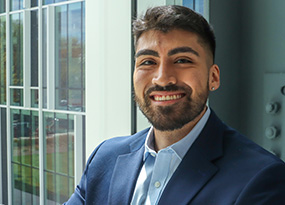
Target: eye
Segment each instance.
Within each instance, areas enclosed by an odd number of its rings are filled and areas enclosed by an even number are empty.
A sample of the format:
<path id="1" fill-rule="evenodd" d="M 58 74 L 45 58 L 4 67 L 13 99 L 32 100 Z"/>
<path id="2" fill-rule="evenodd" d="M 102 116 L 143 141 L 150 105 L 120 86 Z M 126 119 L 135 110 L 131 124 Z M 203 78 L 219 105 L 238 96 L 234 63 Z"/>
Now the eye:
<path id="1" fill-rule="evenodd" d="M 179 60 L 175 61 L 176 64 L 180 64 L 193 63 L 191 60 L 187 59 L 177 59 Z"/>
<path id="2" fill-rule="evenodd" d="M 143 61 L 140 65 L 140 66 L 147 65 L 155 65 L 156 63 L 154 61 L 150 60 L 147 60 Z"/>

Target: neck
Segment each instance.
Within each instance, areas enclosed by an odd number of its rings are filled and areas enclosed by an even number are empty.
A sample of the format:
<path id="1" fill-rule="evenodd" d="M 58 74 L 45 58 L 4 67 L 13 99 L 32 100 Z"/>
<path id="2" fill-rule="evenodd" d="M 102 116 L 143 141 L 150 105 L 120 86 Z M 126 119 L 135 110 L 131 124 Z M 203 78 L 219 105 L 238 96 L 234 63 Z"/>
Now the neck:
<path id="1" fill-rule="evenodd" d="M 155 151 L 159 152 L 158 151 L 167 147 L 177 142 L 185 137 L 194 127 L 199 121 L 205 113 L 206 111 L 206 106 L 203 111 L 193 120 L 188 123 L 182 127 L 182 128 L 171 131 L 161 131 L 154 128 L 155 144 Z"/>

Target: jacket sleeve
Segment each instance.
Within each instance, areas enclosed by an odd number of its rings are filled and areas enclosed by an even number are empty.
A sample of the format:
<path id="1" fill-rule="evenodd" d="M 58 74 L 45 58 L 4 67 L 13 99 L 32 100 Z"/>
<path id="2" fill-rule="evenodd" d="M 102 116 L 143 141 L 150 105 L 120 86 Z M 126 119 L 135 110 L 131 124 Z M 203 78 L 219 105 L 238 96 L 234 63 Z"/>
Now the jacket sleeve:
<path id="1" fill-rule="evenodd" d="M 74 204 L 78 205 L 85 204 L 85 195 L 87 191 L 86 188 L 86 180 L 88 172 L 88 168 L 94 157 L 96 153 L 101 146 L 104 142 L 102 142 L 93 152 L 90 156 L 88 160 L 83 174 L 81 178 L 80 182 L 77 186 L 74 192 L 71 196 L 69 200 L 63 204 L 66 205 L 74 205 Z"/>
<path id="2" fill-rule="evenodd" d="M 262 205 L 279 205 L 285 203 L 285 164 L 282 162 L 275 162 L 260 170 L 248 183 L 241 192 L 234 205 L 251 205 L 255 204 Z"/>

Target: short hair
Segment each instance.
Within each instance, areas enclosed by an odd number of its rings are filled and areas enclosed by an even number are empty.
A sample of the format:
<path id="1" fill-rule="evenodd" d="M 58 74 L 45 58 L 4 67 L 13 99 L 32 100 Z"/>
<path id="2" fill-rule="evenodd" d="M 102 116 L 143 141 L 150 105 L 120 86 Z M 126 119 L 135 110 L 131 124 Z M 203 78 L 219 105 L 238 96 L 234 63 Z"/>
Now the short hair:
<path id="1" fill-rule="evenodd" d="M 188 31 L 196 34 L 201 42 L 208 46 L 213 56 L 213 60 L 215 57 L 215 51 L 216 45 L 214 32 L 212 28 L 203 16 L 190 9 L 186 7 L 175 5 L 170 5 L 168 6 L 162 6 L 154 7 L 147 9 L 146 13 L 142 16 L 133 21 L 133 28 L 134 42 L 135 47 L 139 38 L 144 32 L 151 30 L 156 30 L 161 31 L 166 33 L 171 30 L 176 29 L 180 29 Z"/>

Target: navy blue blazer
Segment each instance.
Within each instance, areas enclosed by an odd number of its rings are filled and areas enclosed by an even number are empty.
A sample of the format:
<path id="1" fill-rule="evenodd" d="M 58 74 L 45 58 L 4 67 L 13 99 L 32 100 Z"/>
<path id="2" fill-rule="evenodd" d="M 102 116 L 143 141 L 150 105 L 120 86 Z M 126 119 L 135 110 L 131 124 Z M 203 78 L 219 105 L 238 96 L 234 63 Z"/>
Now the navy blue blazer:
<path id="1" fill-rule="evenodd" d="M 231 204 L 242 205 L 277 205 L 285 204 L 285 163 L 279 159 L 223 123 L 218 118 L 212 111 L 208 121 L 201 133 L 189 150 L 168 183 L 160 199 L 159 204 L 166 205 L 170 204 L 181 205 L 187 204 L 200 205 L 227 205 Z M 78 205 L 82 204 L 115 205 L 125 205 L 130 204 L 138 175 L 143 163 L 144 144 L 149 128 L 131 136 L 114 138 L 101 143 L 93 152 L 88 161 L 80 183 L 77 187 L 74 193 L 66 204 Z"/>

